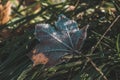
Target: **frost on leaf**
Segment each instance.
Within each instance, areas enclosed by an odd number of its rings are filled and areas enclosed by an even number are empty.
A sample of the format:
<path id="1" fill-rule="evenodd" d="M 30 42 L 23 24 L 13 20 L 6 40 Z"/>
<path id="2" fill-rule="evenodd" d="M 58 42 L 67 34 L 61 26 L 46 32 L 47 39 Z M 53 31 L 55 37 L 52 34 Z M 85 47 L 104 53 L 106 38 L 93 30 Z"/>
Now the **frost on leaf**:
<path id="1" fill-rule="evenodd" d="M 39 42 L 39 43 L 30 54 L 28 54 L 30 58 L 33 62 L 33 66 L 40 64 L 44 64 L 47 66 L 45 67 L 53 66 L 61 62 L 60 59 L 64 56 L 68 54 L 74 54 L 75 52 L 80 50 L 85 39 L 86 38 L 88 25 L 84 27 L 81 29 L 79 29 L 77 24 L 76 21 L 72 20 L 70 20 L 65 16 L 61 14 L 62 15 L 59 15 L 57 22 L 55 24 L 56 28 L 51 26 L 52 25 L 46 24 L 37 24 L 35 27 L 35 32 L 34 34 L 37 40 L 38 38 Z"/>

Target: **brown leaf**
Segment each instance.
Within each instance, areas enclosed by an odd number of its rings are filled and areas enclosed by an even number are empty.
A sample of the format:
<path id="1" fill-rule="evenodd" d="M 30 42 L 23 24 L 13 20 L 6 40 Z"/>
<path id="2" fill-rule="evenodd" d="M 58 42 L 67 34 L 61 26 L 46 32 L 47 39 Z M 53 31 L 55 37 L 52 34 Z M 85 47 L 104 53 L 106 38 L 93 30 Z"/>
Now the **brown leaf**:
<path id="1" fill-rule="evenodd" d="M 11 8 L 12 3 L 9 1 L 4 5 L 0 4 L 0 25 L 2 25 L 6 23 L 10 20 Z"/>

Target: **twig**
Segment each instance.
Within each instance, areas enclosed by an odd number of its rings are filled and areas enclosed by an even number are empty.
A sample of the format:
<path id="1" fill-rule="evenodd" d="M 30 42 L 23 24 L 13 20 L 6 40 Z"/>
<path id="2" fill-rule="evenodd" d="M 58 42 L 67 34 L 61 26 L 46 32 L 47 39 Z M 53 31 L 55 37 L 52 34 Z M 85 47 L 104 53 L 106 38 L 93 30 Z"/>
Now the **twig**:
<path id="1" fill-rule="evenodd" d="M 88 60 L 96 70 L 97 71 L 100 73 L 104 80 L 108 80 L 106 76 L 104 74 L 96 65 L 89 57 L 86 57 Z"/>
<path id="2" fill-rule="evenodd" d="M 108 80 L 106 76 L 104 74 L 96 65 L 91 59 L 91 58 L 86 56 L 83 54 L 80 55 L 84 57 L 89 61 L 86 62 L 90 62 L 92 65 L 96 70 L 97 71 L 98 71 L 103 78 L 104 80 Z M 77 51 L 76 51 L 75 52 L 79 54 L 81 53 Z"/>
<path id="3" fill-rule="evenodd" d="M 109 30 L 110 30 L 120 17 L 120 15 L 118 16 L 117 17 L 108 28 L 101 37 L 94 47 L 92 47 L 91 54 L 93 53 L 102 40 Z"/>

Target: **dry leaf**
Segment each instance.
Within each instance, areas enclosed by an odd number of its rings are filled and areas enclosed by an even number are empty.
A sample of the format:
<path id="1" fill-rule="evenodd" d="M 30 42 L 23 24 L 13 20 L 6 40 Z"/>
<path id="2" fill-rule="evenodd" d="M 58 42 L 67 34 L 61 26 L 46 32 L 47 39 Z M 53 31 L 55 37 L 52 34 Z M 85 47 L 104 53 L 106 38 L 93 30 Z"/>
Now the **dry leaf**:
<path id="1" fill-rule="evenodd" d="M 5 5 L 0 4 L 0 25 L 2 25 L 6 23 L 10 20 L 11 8 L 12 4 L 9 0 Z"/>
<path id="2" fill-rule="evenodd" d="M 67 11 L 71 11 L 75 10 L 76 7 L 71 5 L 67 8 L 66 12 Z"/>

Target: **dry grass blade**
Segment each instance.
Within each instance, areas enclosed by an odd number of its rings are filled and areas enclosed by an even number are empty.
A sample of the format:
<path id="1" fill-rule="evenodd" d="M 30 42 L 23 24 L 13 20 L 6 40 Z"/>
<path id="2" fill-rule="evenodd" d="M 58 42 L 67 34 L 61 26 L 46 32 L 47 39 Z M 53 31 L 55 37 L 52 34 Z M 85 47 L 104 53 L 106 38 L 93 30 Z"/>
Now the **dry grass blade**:
<path id="1" fill-rule="evenodd" d="M 108 80 L 106 76 L 104 74 L 96 65 L 89 57 L 86 57 L 88 60 L 96 70 L 97 71 L 98 71 L 103 78 L 104 80 Z"/>

